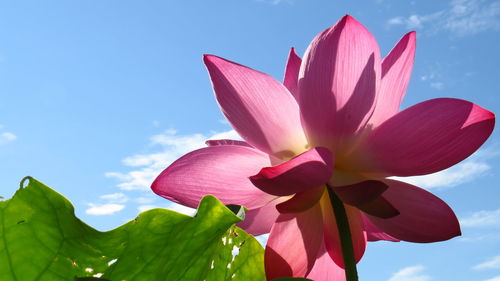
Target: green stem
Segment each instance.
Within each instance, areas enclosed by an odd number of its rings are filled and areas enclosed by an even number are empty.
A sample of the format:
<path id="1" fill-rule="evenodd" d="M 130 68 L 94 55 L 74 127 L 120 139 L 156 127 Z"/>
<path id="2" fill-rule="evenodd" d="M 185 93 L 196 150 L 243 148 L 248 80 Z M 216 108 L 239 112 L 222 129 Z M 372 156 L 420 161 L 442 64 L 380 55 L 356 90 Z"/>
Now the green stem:
<path id="1" fill-rule="evenodd" d="M 346 212 L 344 205 L 335 193 L 331 187 L 327 185 L 328 194 L 332 205 L 337 224 L 339 234 L 340 238 L 341 246 L 344 262 L 344 266 L 346 278 L 346 281 L 358 281 L 358 276 L 356 267 L 356 263 L 349 224 L 348 218 Z"/>

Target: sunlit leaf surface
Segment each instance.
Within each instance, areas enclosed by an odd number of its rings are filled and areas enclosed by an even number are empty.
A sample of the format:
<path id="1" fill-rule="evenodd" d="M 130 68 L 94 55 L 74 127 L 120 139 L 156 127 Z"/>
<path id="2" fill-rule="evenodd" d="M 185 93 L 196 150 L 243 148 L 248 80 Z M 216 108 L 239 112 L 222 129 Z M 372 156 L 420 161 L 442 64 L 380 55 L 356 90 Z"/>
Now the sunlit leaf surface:
<path id="1" fill-rule="evenodd" d="M 2 281 L 20 281 L 99 280 L 169 280 L 191 280 L 195 281 L 210 280 L 264 280 L 263 255 L 263 248 L 253 237 L 234 225 L 244 213 L 233 206 L 232 211 L 226 207 L 213 196 L 205 196 L 200 203 L 197 214 L 194 218 L 165 209 L 155 209 L 142 213 L 135 219 L 116 229 L 106 232 L 100 232 L 87 225 L 75 217 L 73 207 L 67 199 L 33 178 L 26 178 L 22 184 L 26 186 L 17 191 L 12 199 L 0 202 L 0 276 Z"/>

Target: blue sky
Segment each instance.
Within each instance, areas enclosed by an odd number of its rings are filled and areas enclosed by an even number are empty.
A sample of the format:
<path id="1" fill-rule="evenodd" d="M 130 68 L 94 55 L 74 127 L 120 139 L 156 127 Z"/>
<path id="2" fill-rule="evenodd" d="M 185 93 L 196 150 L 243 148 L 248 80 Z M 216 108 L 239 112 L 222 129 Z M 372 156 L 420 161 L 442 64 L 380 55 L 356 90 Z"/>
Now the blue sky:
<path id="1" fill-rule="evenodd" d="M 498 114 L 500 110 L 500 52 L 500 1 L 472 0 L 422 1 L 375 0 L 357 1 L 255 0 L 143 1 L 14 1 L 0 3 L 0 195 L 9 198 L 15 191 L 21 178 L 29 174 L 52 187 L 72 201 L 80 218 L 100 230 L 111 229 L 136 216 L 139 211 L 154 207 L 164 207 L 182 211 L 190 211 L 155 196 L 149 189 L 150 182 L 164 167 L 184 153 L 201 146 L 208 137 L 235 136 L 217 107 L 201 57 L 205 53 L 216 54 L 281 78 L 289 48 L 294 46 L 301 55 L 312 38 L 347 13 L 362 22 L 377 38 L 383 54 L 387 53 L 402 35 L 410 30 L 417 30 L 417 52 L 415 65 L 404 107 L 435 97 L 454 97 L 470 100 Z M 443 243 L 423 244 L 377 242 L 370 244 L 359 266 L 361 280 L 380 281 L 500 281 L 500 189 L 497 183 L 500 170 L 500 138 L 496 130 L 479 152 L 455 167 L 437 174 L 408 180 L 435 193 L 452 207 L 461 221 L 463 236 Z"/>

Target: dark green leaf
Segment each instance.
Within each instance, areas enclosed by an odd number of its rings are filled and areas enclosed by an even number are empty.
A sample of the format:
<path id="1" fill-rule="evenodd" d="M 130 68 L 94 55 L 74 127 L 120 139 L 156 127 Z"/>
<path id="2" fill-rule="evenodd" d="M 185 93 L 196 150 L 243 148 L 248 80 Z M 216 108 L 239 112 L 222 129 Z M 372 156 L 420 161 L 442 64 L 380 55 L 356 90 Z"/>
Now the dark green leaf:
<path id="1" fill-rule="evenodd" d="M 103 277 L 99 280 L 181 280 L 264 280 L 263 255 L 263 247 L 251 236 L 233 225 L 241 219 L 212 196 L 206 196 L 200 203 L 196 217 L 191 217 L 163 209 L 155 209 L 142 213 L 134 220 L 112 231 L 100 232 L 90 227 L 74 216 L 74 210 L 69 201 L 51 189 L 32 178 L 28 178 L 27 186 L 18 190 L 12 199 L 0 202 L 0 275 L 2 281 L 26 281 L 93 280 L 91 279 L 76 279 L 86 277 Z"/>

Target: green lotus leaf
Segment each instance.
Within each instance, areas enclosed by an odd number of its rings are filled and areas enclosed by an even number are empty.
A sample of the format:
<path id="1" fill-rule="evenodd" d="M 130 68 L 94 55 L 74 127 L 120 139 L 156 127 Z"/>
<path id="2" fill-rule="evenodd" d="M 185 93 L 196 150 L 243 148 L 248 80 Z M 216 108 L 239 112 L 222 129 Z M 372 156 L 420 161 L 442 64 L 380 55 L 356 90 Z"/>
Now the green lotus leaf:
<path id="1" fill-rule="evenodd" d="M 111 231 L 101 232 L 87 225 L 75 217 L 73 207 L 68 200 L 53 190 L 31 177 L 26 177 L 21 184 L 28 182 L 26 187 L 20 188 L 11 199 L 0 202 L 0 275 L 2 281 L 31 281 L 88 280 L 143 280 L 147 281 L 164 280 L 191 280 L 195 281 L 210 280 L 265 280 L 263 261 L 263 249 L 259 242 L 253 237 L 234 225 L 241 220 L 245 209 L 234 206 L 229 209 L 214 197 L 209 195 L 201 199 L 196 216 L 192 217 L 164 209 L 154 209 L 142 213 L 135 219 Z"/>

